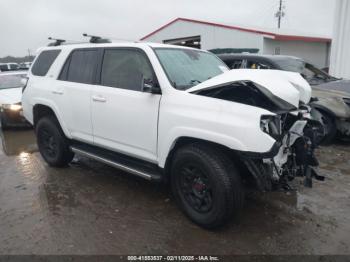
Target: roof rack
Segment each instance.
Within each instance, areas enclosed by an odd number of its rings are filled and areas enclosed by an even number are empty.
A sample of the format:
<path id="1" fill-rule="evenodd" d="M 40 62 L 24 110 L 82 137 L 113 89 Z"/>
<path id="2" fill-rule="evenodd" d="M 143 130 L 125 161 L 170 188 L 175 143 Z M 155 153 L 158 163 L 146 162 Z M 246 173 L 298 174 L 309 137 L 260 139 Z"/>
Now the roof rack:
<path id="1" fill-rule="evenodd" d="M 48 40 L 53 40 L 56 42 L 52 42 L 47 45 L 49 46 L 59 46 L 66 42 L 66 40 L 62 39 L 58 39 L 50 37 L 48 37 Z"/>
<path id="2" fill-rule="evenodd" d="M 99 36 L 89 35 L 85 33 L 83 33 L 83 36 L 86 37 L 90 37 L 90 38 L 89 42 L 92 43 L 111 43 L 111 40 L 106 38 L 103 38 Z"/>

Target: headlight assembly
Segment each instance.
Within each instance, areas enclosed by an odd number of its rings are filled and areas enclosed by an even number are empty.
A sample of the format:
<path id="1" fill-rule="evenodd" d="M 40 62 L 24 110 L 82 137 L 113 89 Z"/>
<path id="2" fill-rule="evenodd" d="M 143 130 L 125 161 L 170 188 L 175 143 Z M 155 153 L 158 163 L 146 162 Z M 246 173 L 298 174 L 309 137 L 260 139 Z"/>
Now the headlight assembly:
<path id="1" fill-rule="evenodd" d="M 22 105 L 20 104 L 3 104 L 2 107 L 4 109 L 12 111 L 18 111 L 22 110 Z"/>
<path id="2" fill-rule="evenodd" d="M 280 116 L 276 115 L 277 116 L 267 115 L 263 115 L 262 117 L 261 115 L 260 127 L 262 131 L 268 134 L 272 137 L 277 140 L 279 140 L 281 136 L 281 121 Z"/>

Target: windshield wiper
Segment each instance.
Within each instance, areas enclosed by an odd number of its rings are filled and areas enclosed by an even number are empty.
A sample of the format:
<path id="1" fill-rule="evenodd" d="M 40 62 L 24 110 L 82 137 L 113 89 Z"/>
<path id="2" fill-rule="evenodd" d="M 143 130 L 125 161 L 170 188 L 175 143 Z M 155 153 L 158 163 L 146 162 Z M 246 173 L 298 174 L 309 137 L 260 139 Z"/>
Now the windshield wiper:
<path id="1" fill-rule="evenodd" d="M 190 82 L 191 84 L 198 83 L 203 83 L 201 81 L 197 80 L 191 80 Z"/>

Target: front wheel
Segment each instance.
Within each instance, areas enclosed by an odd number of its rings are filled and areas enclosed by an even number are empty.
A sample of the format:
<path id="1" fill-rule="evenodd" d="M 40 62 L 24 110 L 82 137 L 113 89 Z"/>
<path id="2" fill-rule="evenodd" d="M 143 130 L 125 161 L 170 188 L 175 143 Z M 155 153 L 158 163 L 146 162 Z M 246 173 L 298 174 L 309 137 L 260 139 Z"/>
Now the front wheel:
<path id="1" fill-rule="evenodd" d="M 335 119 L 328 114 L 324 112 L 320 112 L 322 116 L 322 122 L 325 130 L 325 134 L 323 139 L 322 139 L 321 143 L 326 145 L 331 144 L 334 140 L 337 134 L 337 129 Z"/>
<path id="2" fill-rule="evenodd" d="M 51 116 L 49 117 L 44 117 L 39 120 L 36 126 L 36 132 L 38 147 L 41 154 L 45 161 L 51 166 L 57 167 L 61 167 L 65 166 L 73 160 L 74 154 L 69 147 L 69 143 L 67 139 L 63 133 L 56 118 Z"/>
<path id="3" fill-rule="evenodd" d="M 192 144 L 181 148 L 176 152 L 173 161 L 171 171 L 171 184 L 173 193 L 177 202 L 185 214 L 193 221 L 202 227 L 211 229 L 222 226 L 230 219 L 234 212 L 239 210 L 242 207 L 244 198 L 242 185 L 240 177 L 233 164 L 220 150 L 210 146 L 198 144 Z"/>

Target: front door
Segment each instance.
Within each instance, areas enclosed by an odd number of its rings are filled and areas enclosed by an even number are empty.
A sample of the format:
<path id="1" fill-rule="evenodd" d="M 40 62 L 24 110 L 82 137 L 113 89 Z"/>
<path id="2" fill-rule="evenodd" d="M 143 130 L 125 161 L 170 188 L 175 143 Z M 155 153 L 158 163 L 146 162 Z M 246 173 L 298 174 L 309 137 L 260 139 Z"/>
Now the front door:
<path id="1" fill-rule="evenodd" d="M 99 146 L 150 161 L 155 162 L 157 161 L 158 112 L 161 95 L 142 92 L 142 84 L 145 80 L 156 82 L 155 75 L 151 65 L 145 53 L 141 50 L 134 48 L 119 48 L 115 49 L 105 49 L 101 69 L 100 83 L 92 88 L 91 101 L 94 143 Z"/>

